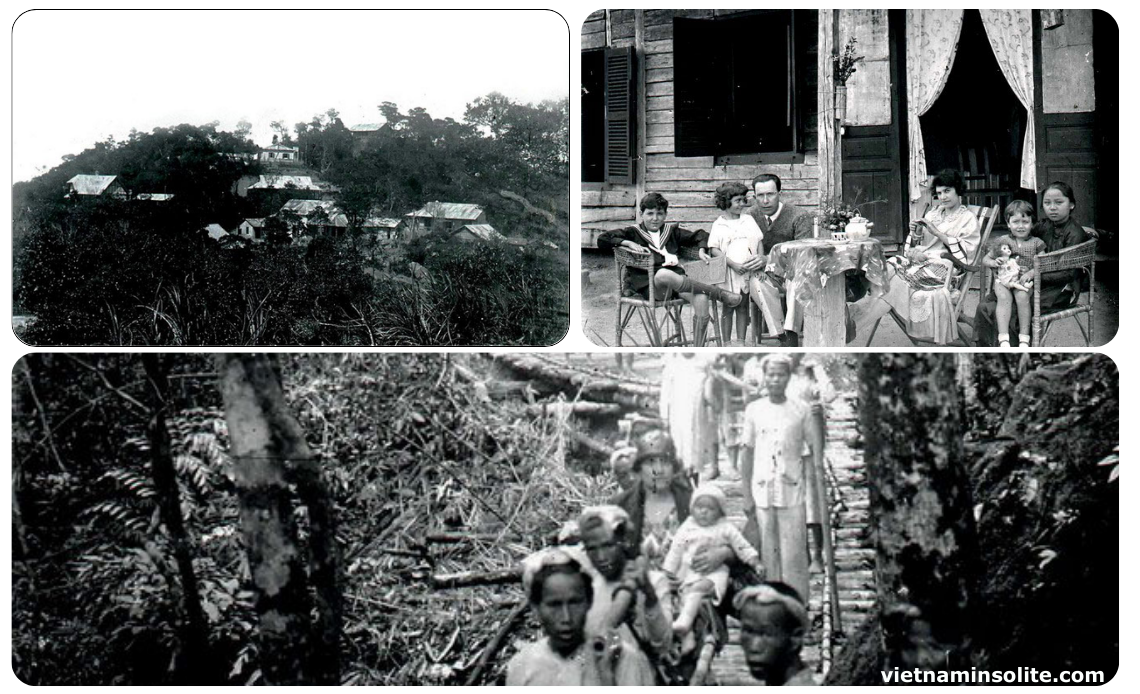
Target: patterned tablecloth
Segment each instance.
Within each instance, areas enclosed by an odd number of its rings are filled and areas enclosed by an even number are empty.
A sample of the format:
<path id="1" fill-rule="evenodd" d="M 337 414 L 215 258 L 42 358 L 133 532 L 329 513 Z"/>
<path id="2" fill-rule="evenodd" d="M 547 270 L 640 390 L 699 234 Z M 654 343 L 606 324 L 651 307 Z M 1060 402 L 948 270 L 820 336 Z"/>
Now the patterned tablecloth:
<path id="1" fill-rule="evenodd" d="M 872 238 L 855 241 L 836 241 L 828 239 L 801 239 L 777 244 L 770 249 L 766 269 L 771 274 L 792 282 L 795 286 L 795 299 L 804 306 L 810 305 L 820 293 L 827 282 L 832 280 L 843 281 L 842 274 L 849 270 L 861 270 L 869 281 L 871 297 L 879 297 L 885 293 L 888 283 L 885 259 L 880 241 Z"/>

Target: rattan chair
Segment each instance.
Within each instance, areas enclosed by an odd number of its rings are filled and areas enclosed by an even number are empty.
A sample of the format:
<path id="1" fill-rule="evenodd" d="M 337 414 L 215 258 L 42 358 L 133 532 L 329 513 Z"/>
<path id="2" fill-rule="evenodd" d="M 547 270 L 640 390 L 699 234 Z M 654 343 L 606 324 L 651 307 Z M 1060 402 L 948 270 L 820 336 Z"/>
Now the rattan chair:
<path id="1" fill-rule="evenodd" d="M 650 346 L 684 346 L 692 344 L 691 336 L 686 334 L 683 319 L 684 309 L 689 303 L 667 289 L 661 296 L 651 277 L 648 286 L 648 299 L 638 295 L 627 296 L 626 274 L 628 269 L 633 268 L 651 273 L 655 270 L 652 253 L 637 253 L 617 245 L 613 250 L 614 257 L 617 268 L 618 296 L 615 330 L 616 346 L 623 346 L 623 334 L 634 317 L 638 317 L 647 334 Z M 718 302 L 710 298 L 710 322 L 707 336 L 711 335 L 717 346 L 722 346 L 719 324 Z M 696 249 L 682 248 L 677 256 L 683 260 L 694 260 L 699 257 Z M 664 313 L 663 318 L 659 318 L 659 311 Z"/>
<path id="2" fill-rule="evenodd" d="M 1048 253 L 1036 255 L 1033 260 L 1035 276 L 1033 291 L 1033 311 L 1031 345 L 1037 347 L 1042 347 L 1052 323 L 1065 318 L 1075 318 L 1088 347 L 1092 344 L 1095 297 L 1095 260 L 1097 240 L 1092 239 L 1070 247 Z M 1089 290 L 1087 303 L 1080 303 L 1080 282 L 1084 277 L 1079 275 L 1074 281 L 1076 294 L 1069 306 L 1042 312 L 1041 303 L 1042 273 L 1057 271 L 1086 271 L 1088 276 Z M 1087 314 L 1088 329 L 1081 325 L 1080 314 Z"/>
<path id="3" fill-rule="evenodd" d="M 944 288 L 952 296 L 952 316 L 955 326 L 961 323 L 973 328 L 973 319 L 962 315 L 962 311 L 970 291 L 974 286 L 974 277 L 983 274 L 984 267 L 980 262 L 987 251 L 988 242 L 998 216 L 998 206 L 986 207 L 967 205 L 968 209 L 974 213 L 978 220 L 981 232 L 979 242 L 969 263 L 964 263 L 947 251 L 942 254 L 941 261 L 949 267 Z M 907 333 L 907 321 L 893 309 L 889 314 L 915 346 L 935 343 L 920 338 L 916 338 Z M 882 319 L 880 318 L 874 325 L 868 339 L 869 346 Z M 986 285 L 983 277 L 979 293 L 984 294 Z M 961 331 L 955 342 L 962 343 Z"/>

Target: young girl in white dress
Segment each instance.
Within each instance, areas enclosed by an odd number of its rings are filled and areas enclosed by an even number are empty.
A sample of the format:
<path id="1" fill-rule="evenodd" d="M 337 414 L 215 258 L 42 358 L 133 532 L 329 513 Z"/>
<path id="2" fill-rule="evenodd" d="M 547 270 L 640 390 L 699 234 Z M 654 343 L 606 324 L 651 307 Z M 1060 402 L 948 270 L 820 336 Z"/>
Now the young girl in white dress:
<path id="1" fill-rule="evenodd" d="M 718 248 L 724 253 L 729 270 L 723 289 L 735 294 L 750 295 L 750 282 L 753 268 L 758 257 L 762 259 L 764 254 L 762 242 L 763 234 L 752 215 L 743 213 L 748 206 L 747 198 L 748 188 L 742 183 L 731 182 L 718 185 L 714 199 L 717 207 L 723 214 L 712 224 L 708 244 L 709 248 Z M 749 321 L 749 305 L 747 301 L 742 301 L 733 308 L 722 304 L 721 331 L 725 344 L 731 344 L 732 326 L 735 321 L 738 344 L 743 344 Z"/>

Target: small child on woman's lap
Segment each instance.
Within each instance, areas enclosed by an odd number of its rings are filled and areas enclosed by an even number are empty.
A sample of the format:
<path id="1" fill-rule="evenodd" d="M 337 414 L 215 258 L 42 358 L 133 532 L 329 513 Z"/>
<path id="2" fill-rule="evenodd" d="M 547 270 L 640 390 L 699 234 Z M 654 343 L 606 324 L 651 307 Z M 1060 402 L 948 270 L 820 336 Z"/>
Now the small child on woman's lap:
<path id="1" fill-rule="evenodd" d="M 1046 246 L 1041 238 L 1030 236 L 1033 225 L 1034 208 L 1032 204 L 1023 200 L 1014 200 L 1004 209 L 1011 236 L 994 240 L 990 255 L 983 259 L 983 263 L 997 271 L 994 292 L 997 299 L 996 318 L 999 346 L 1005 348 L 1011 347 L 1009 328 L 1014 304 L 1016 305 L 1020 331 L 1018 336 L 1019 346 L 1025 348 L 1029 346 L 1030 337 L 1027 331 L 1031 323 L 1031 312 L 1029 296 L 1033 280 L 1033 259 L 1036 254 L 1045 252 Z"/>
<path id="2" fill-rule="evenodd" d="M 721 216 L 713 223 L 708 240 L 709 248 L 718 248 L 725 254 L 729 272 L 724 286 L 729 292 L 748 295 L 750 290 L 751 270 L 744 266 L 750 263 L 754 264 L 757 257 L 763 257 L 763 233 L 752 216 L 744 213 L 748 205 L 747 198 L 748 188 L 742 183 L 731 182 L 718 185 L 714 198 L 715 204 L 722 212 Z M 744 341 L 749 321 L 749 302 L 742 301 L 733 308 L 724 303 L 721 324 L 722 339 L 728 345 L 735 317 L 737 340 Z"/>
<path id="3" fill-rule="evenodd" d="M 729 578 L 729 567 L 723 564 L 709 573 L 701 573 L 693 567 L 693 559 L 701 548 L 709 546 L 730 546 L 739 561 L 750 566 L 762 577 L 764 572 L 757 551 L 744 537 L 740 530 L 726 518 L 726 497 L 721 489 L 713 485 L 702 485 L 693 492 L 690 517 L 678 528 L 662 567 L 680 581 L 681 604 L 673 624 L 674 633 L 683 638 L 681 652 L 691 651 L 695 645 L 692 628 L 703 600 L 710 599 L 716 605 L 723 599 Z"/>

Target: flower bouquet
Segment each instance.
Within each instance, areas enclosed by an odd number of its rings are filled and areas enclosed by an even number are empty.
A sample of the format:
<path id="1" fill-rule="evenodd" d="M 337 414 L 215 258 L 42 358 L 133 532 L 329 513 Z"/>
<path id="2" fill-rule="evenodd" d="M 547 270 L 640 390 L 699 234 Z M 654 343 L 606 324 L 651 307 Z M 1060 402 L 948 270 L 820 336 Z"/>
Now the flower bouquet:
<path id="1" fill-rule="evenodd" d="M 873 223 L 862 217 L 858 211 L 862 207 L 886 200 L 877 200 L 854 204 L 838 199 L 822 205 L 816 220 L 820 235 L 830 234 L 834 240 L 858 240 L 869 236 Z M 848 224 L 853 224 L 852 235 L 848 235 Z"/>

